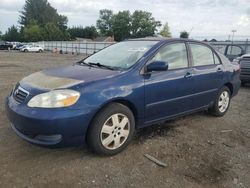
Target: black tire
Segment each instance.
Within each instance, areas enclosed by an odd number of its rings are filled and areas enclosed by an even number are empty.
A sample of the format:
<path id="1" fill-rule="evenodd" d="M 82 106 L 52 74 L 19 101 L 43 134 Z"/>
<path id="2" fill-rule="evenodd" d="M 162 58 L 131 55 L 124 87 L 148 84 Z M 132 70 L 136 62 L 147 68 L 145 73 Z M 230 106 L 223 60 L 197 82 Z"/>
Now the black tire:
<path id="1" fill-rule="evenodd" d="M 244 87 L 245 86 L 245 82 L 243 81 L 241 81 L 241 86 Z"/>
<path id="2" fill-rule="evenodd" d="M 134 116 L 130 109 L 126 106 L 122 104 L 118 103 L 112 103 L 103 108 L 94 118 L 88 130 L 87 135 L 87 143 L 90 148 L 95 152 L 102 155 L 114 155 L 120 152 L 126 148 L 130 142 L 133 136 L 135 128 L 135 123 Z M 102 136 L 106 133 L 102 133 L 102 129 L 105 123 L 109 120 L 110 120 L 112 115 L 116 115 L 117 114 L 121 114 L 126 116 L 129 123 L 125 124 L 130 128 L 128 128 L 129 132 L 127 137 L 118 148 L 113 149 L 109 149 L 102 144 Z M 112 136 L 112 140 L 116 133 L 114 133 L 114 126 L 113 124 L 112 126 L 112 133 L 111 133 L 106 137 Z M 116 136 L 119 140 L 119 142 L 121 142 L 122 136 L 118 137 L 119 131 Z"/>
<path id="3" fill-rule="evenodd" d="M 224 116 L 229 108 L 231 100 L 231 93 L 228 87 L 224 86 L 220 89 L 220 90 L 213 105 L 209 110 L 213 115 L 219 117 Z M 219 104 L 220 98 L 223 92 L 227 92 L 228 94 L 229 99 L 228 104 L 225 110 L 226 111 L 221 111 L 219 107 Z"/>
<path id="4" fill-rule="evenodd" d="M 26 50 L 25 48 L 24 52 L 28 52 L 27 48 Z"/>
<path id="5" fill-rule="evenodd" d="M 43 50 L 39 49 L 39 53 L 42 53 L 42 51 Z"/>

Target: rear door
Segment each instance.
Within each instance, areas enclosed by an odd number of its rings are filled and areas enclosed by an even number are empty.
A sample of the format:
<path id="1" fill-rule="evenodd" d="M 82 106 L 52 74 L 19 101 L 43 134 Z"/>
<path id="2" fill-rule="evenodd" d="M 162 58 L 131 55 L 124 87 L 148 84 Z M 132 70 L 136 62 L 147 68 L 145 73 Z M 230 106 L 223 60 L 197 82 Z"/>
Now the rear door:
<path id="1" fill-rule="evenodd" d="M 178 42 L 174 43 L 168 44 L 160 49 L 155 55 L 147 64 L 149 64 L 154 61 L 164 61 L 169 63 L 169 68 L 167 71 L 153 72 L 144 75 L 145 79 L 145 118 L 146 124 L 149 123 L 179 114 L 183 113 L 190 110 L 190 104 L 191 102 L 190 97 L 193 93 L 193 81 L 192 77 L 191 68 L 189 68 L 188 54 L 185 42 Z"/>
<path id="2" fill-rule="evenodd" d="M 218 56 L 213 49 L 208 46 L 204 44 L 198 43 L 189 43 L 189 48 L 191 53 L 193 70 L 194 90 L 195 94 L 193 97 L 192 103 L 192 107 L 196 109 L 199 108 L 206 106 L 210 104 L 214 101 L 218 91 L 222 85 L 223 81 L 224 73 L 224 69 Z"/>

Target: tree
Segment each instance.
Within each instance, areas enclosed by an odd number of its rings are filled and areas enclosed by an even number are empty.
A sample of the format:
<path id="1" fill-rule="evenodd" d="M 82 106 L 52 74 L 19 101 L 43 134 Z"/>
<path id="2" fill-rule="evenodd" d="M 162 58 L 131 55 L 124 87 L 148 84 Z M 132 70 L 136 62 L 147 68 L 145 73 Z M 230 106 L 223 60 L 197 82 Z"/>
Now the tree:
<path id="1" fill-rule="evenodd" d="M 160 21 L 156 21 L 154 17 L 152 17 L 152 13 L 149 12 L 136 10 L 132 15 L 131 32 L 132 37 L 136 37 L 136 38 L 140 37 L 153 36 L 157 28 L 157 27 L 161 26 L 161 25 Z"/>
<path id="2" fill-rule="evenodd" d="M 98 29 L 99 29 L 101 35 L 106 36 L 113 36 L 113 29 L 112 25 L 113 19 L 113 12 L 112 10 L 104 9 L 102 10 L 100 10 L 99 13 L 100 14 L 96 24 Z"/>
<path id="3" fill-rule="evenodd" d="M 131 23 L 131 16 L 129 11 L 121 11 L 119 12 L 113 16 L 113 21 L 112 25 L 114 36 L 115 41 L 121 41 L 125 39 L 130 37 Z"/>
<path id="4" fill-rule="evenodd" d="M 68 29 L 68 31 L 72 39 L 75 39 L 77 37 L 84 38 L 88 38 L 93 39 L 97 37 L 98 35 L 98 33 L 95 26 L 87 26 L 84 28 L 81 26 L 77 26 L 79 27 L 73 27 Z"/>
<path id="5" fill-rule="evenodd" d="M 53 23 L 59 26 L 60 29 L 65 30 L 67 27 L 67 21 L 68 21 L 66 16 L 60 15 L 58 14 L 56 9 L 52 7 L 48 1 L 46 0 L 26 0 L 23 9 L 20 13 L 21 13 L 19 20 L 19 22 L 23 27 L 30 25 L 35 20 L 39 26 L 44 26 L 48 23 Z"/>
<path id="6" fill-rule="evenodd" d="M 43 32 L 42 28 L 39 25 L 35 24 L 31 24 L 33 25 L 26 26 L 23 31 L 23 33 L 25 41 L 30 42 L 35 42 L 43 40 Z"/>
<path id="7" fill-rule="evenodd" d="M 180 38 L 189 38 L 189 33 L 187 31 L 184 31 L 180 32 Z"/>
<path id="8" fill-rule="evenodd" d="M 49 41 L 54 40 L 65 40 L 69 39 L 69 36 L 67 32 L 65 32 L 59 28 L 60 27 L 53 23 L 47 23 L 41 31 L 41 34 L 43 38 L 43 40 Z"/>
<path id="9" fill-rule="evenodd" d="M 20 39 L 20 35 L 19 31 L 17 27 L 13 25 L 14 26 L 12 26 L 9 28 L 8 29 L 4 35 L 3 34 L 3 39 L 7 41 L 19 41 Z"/>
<path id="10" fill-rule="evenodd" d="M 170 29 L 168 25 L 168 22 L 166 22 L 163 27 L 161 31 L 160 30 L 160 35 L 164 37 L 171 37 Z"/>
<path id="11" fill-rule="evenodd" d="M 19 22 L 21 26 L 21 32 L 23 35 L 25 40 L 28 41 L 51 40 L 65 40 L 69 39 L 69 35 L 67 32 L 67 24 L 68 20 L 66 16 L 60 15 L 55 8 L 53 8 L 47 0 L 26 0 L 22 11 L 20 12 L 21 14 L 19 18 Z"/>

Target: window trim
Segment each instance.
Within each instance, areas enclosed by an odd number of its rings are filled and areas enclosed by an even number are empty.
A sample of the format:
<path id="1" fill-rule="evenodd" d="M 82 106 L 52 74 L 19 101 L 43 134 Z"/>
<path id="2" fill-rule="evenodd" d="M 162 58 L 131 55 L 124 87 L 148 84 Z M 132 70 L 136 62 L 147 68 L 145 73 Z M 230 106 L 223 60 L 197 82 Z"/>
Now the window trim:
<path id="1" fill-rule="evenodd" d="M 214 49 L 210 46 L 206 44 L 192 41 L 190 42 L 191 41 L 187 42 L 189 51 L 190 52 L 191 66 L 192 67 L 201 67 L 208 66 L 217 65 L 221 65 L 222 63 L 222 62 L 219 56 Z M 212 51 L 213 55 L 213 61 L 214 63 L 212 64 L 203 65 L 199 65 L 195 66 L 194 64 L 193 55 L 191 49 L 191 45 L 189 44 L 194 44 L 207 47 L 208 48 Z M 215 63 L 215 58 L 214 56 L 218 56 L 217 57 L 220 63 L 218 64 Z"/>
<path id="2" fill-rule="evenodd" d="M 181 43 L 179 44 L 184 44 L 186 49 L 187 61 L 187 67 L 184 67 L 180 68 L 170 69 L 166 71 L 158 71 L 161 72 L 165 72 L 178 70 L 190 68 L 192 66 L 191 63 L 190 54 L 188 48 L 187 42 L 185 41 L 171 41 L 173 42 L 169 42 L 159 47 L 155 52 L 147 61 L 144 65 L 142 69 L 143 70 L 143 74 L 145 74 L 146 67 L 159 51 L 163 48 L 169 45 L 176 44 Z M 156 72 L 151 72 L 151 74 L 154 73 L 158 73 Z"/>

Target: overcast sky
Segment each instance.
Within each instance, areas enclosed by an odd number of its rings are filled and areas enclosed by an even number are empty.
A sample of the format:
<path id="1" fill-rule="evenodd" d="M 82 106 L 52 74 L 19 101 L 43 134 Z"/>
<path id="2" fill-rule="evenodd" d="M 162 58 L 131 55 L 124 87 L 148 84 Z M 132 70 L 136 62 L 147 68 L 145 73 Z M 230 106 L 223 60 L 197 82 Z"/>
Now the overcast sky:
<path id="1" fill-rule="evenodd" d="M 155 18 L 163 23 L 168 22 L 173 36 L 178 37 L 180 31 L 184 30 L 191 31 L 191 38 L 201 39 L 208 38 L 227 39 L 229 34 L 232 34 L 232 28 L 237 30 L 235 38 L 237 39 L 250 38 L 250 0 L 49 0 L 52 6 L 56 8 L 60 14 L 66 15 L 69 21 L 68 26 L 79 25 L 87 26 L 90 25 L 95 25 L 99 14 L 99 9 L 110 9 L 116 12 L 123 10 L 129 10 L 132 12 L 135 10 L 143 10 L 151 12 Z M 17 25 L 20 9 L 21 11 L 26 0 L 0 0 L 0 31 L 5 32 L 12 24 Z"/>

